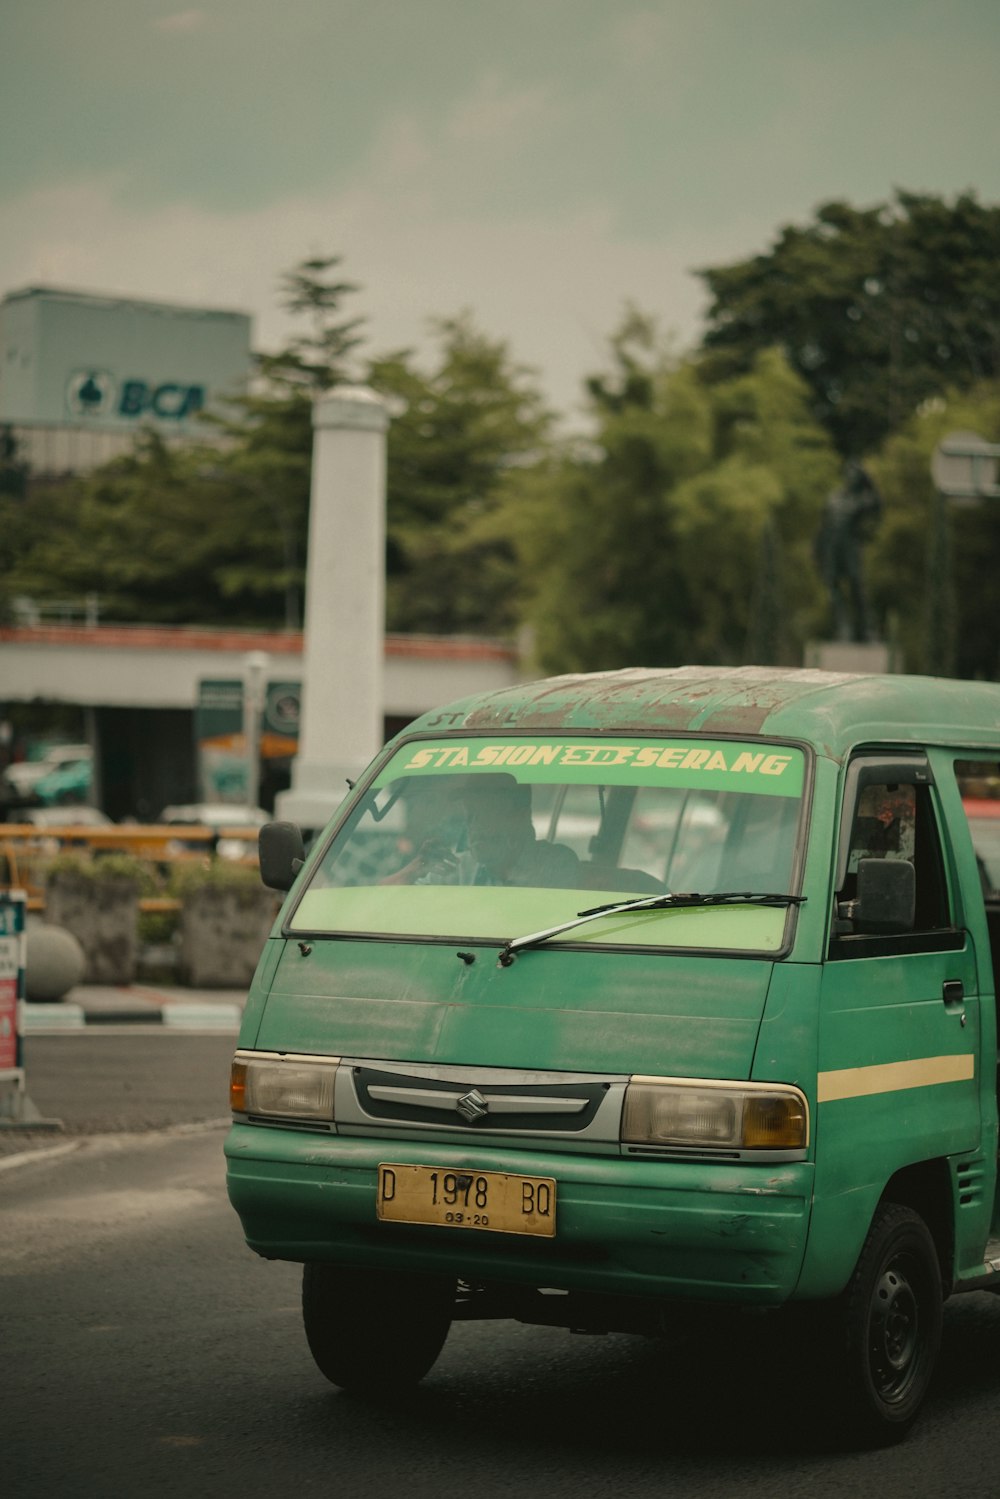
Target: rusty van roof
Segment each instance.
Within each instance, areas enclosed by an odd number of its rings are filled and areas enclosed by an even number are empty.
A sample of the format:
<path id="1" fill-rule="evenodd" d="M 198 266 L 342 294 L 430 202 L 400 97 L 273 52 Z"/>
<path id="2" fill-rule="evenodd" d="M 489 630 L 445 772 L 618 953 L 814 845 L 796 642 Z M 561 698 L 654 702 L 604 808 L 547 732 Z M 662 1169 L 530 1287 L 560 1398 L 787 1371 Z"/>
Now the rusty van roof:
<path id="1" fill-rule="evenodd" d="M 591 674 L 565 675 L 511 686 L 461 700 L 421 716 L 405 733 L 531 732 L 692 733 L 801 739 L 838 759 L 854 745 L 870 742 L 1000 745 L 1000 685 L 902 675 L 859 675 L 807 669 L 692 667 L 662 669 L 640 668 Z"/>

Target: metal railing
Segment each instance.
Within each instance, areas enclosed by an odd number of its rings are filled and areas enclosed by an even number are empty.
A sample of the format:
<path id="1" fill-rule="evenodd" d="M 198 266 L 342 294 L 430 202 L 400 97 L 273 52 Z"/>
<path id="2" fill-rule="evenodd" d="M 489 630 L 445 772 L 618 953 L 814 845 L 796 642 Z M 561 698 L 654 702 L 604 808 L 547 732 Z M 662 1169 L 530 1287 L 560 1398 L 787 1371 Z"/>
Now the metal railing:
<path id="1" fill-rule="evenodd" d="M 39 828 L 32 824 L 0 824 L 0 889 L 19 889 L 27 892 L 29 911 L 37 912 L 45 910 L 44 866 L 54 857 L 64 853 L 79 853 L 96 857 L 112 853 L 123 853 L 160 867 L 203 859 L 212 855 L 221 839 L 246 845 L 241 862 L 256 863 L 257 829 L 244 826 L 210 828 L 200 824 L 111 825 L 95 828 L 69 824 Z M 142 896 L 137 904 L 142 912 L 167 912 L 177 910 L 181 904 L 174 896 Z"/>

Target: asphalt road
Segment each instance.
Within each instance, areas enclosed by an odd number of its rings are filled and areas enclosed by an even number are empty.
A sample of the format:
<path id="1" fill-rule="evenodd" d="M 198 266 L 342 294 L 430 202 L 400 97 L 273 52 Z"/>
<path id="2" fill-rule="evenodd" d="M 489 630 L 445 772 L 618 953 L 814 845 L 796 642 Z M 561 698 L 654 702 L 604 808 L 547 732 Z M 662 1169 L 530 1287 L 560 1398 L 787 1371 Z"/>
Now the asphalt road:
<path id="1" fill-rule="evenodd" d="M 229 1112 L 229 1068 L 236 1045 L 235 1034 L 195 1034 L 158 1027 L 105 1028 L 94 1026 L 67 1034 L 28 1035 L 24 1041 L 24 1063 L 28 1096 L 42 1115 L 60 1119 L 69 1135 L 156 1129 L 176 1124 L 226 1119 Z"/>
<path id="2" fill-rule="evenodd" d="M 7 1499 L 163 1496 L 294 1495 L 429 1496 L 469 1489 L 477 1499 L 543 1494 L 569 1499 L 631 1495 L 673 1499 L 790 1499 L 879 1494 L 880 1499 L 988 1499 L 999 1491 L 1000 1297 L 970 1296 L 948 1304 L 942 1373 L 919 1428 L 897 1449 L 849 1453 L 790 1418 L 791 1394 L 808 1386 L 808 1369 L 768 1364 L 711 1329 L 697 1345 L 665 1345 L 622 1337 L 586 1338 L 505 1323 L 458 1325 L 425 1383 L 402 1402 L 368 1403 L 340 1394 L 314 1369 L 300 1329 L 298 1267 L 261 1262 L 246 1249 L 223 1189 L 222 1125 L 174 1117 L 165 1129 L 154 1122 L 173 1069 L 186 1078 L 184 1113 L 214 1106 L 221 1050 L 232 1038 L 186 1037 L 175 1051 L 163 1037 L 62 1038 L 34 1060 L 34 1086 L 79 1118 L 119 1120 L 110 1134 L 68 1134 L 69 1152 L 0 1171 L 0 1490 Z M 128 1077 L 141 1132 L 125 1129 L 122 1084 Z"/>

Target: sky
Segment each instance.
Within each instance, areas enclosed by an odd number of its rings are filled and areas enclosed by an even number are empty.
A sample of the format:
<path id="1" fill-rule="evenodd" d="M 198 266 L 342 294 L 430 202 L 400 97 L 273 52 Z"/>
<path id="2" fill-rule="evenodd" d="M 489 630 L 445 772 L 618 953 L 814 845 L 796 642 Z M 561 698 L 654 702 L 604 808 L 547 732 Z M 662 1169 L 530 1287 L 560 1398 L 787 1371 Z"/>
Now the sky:
<path id="1" fill-rule="evenodd" d="M 293 329 L 279 302 L 279 278 L 308 255 L 341 254 L 345 276 L 362 287 L 346 310 L 367 317 L 367 354 L 411 346 L 425 362 L 434 356 L 430 321 L 469 309 L 481 330 L 508 343 L 514 360 L 534 368 L 550 402 L 573 420 L 586 376 L 605 368 L 607 341 L 630 301 L 655 317 L 681 350 L 698 341 L 707 299 L 695 271 L 765 252 L 785 224 L 807 224 L 819 203 L 843 198 L 860 207 L 888 201 L 896 188 L 1000 203 L 1000 0 L 409 0 L 0 0 L 0 294 L 37 284 L 234 309 L 252 314 L 256 349 L 275 350 Z"/>

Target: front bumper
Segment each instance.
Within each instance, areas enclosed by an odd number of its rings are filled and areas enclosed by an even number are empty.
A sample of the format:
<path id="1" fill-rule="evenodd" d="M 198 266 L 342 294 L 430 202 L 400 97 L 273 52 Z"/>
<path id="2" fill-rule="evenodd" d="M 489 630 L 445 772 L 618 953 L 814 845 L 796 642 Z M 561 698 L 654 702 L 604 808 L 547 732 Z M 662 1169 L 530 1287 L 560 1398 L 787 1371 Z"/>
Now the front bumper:
<path id="1" fill-rule="evenodd" d="M 756 1164 L 572 1155 L 546 1150 L 495 1148 L 483 1142 L 475 1150 L 427 1140 L 371 1140 L 236 1122 L 226 1140 L 228 1192 L 251 1248 L 264 1257 L 297 1261 L 321 1260 L 453 1275 L 466 1281 L 503 1282 L 614 1294 L 726 1301 L 750 1305 L 775 1305 L 789 1299 L 797 1281 L 804 1253 L 814 1170 L 810 1162 Z M 551 1240 L 471 1230 L 379 1222 L 375 1212 L 376 1167 L 382 1161 L 431 1165 L 447 1170 L 496 1171 L 555 1177 L 557 1184 L 557 1233 Z"/>

